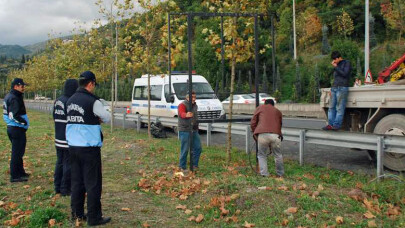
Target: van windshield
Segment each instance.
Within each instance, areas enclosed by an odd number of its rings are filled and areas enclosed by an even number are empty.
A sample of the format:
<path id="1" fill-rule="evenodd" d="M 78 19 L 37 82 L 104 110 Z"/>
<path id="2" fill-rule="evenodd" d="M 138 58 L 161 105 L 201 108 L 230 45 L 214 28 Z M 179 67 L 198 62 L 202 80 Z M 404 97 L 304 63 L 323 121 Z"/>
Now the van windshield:
<path id="1" fill-rule="evenodd" d="M 213 90 L 209 84 L 207 83 L 193 83 L 193 89 L 196 93 L 197 99 L 215 99 L 217 98 Z M 186 96 L 188 89 L 188 83 L 173 83 L 174 92 L 175 92 L 178 99 L 180 100 L 184 100 Z"/>

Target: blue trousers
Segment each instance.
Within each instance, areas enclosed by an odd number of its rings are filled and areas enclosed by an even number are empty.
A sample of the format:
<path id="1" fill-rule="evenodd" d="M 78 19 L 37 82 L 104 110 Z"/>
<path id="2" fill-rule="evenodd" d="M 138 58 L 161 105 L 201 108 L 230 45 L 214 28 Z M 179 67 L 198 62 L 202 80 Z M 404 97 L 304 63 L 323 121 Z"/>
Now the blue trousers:
<path id="1" fill-rule="evenodd" d="M 335 128 L 340 129 L 342 125 L 345 110 L 348 96 L 348 87 L 332 87 L 331 90 L 331 99 L 329 108 L 328 113 L 328 119 L 329 125 L 333 126 Z"/>
<path id="2" fill-rule="evenodd" d="M 179 131 L 179 136 L 181 143 L 181 149 L 179 167 L 183 169 L 187 169 L 187 156 L 190 145 L 190 141 L 189 138 L 190 132 L 186 131 Z M 198 167 L 199 160 L 201 153 L 202 149 L 201 146 L 200 137 L 198 133 L 198 131 L 193 131 L 192 139 L 193 141 L 193 146 L 192 150 L 193 154 L 193 158 L 192 163 L 193 161 L 193 167 Z"/>

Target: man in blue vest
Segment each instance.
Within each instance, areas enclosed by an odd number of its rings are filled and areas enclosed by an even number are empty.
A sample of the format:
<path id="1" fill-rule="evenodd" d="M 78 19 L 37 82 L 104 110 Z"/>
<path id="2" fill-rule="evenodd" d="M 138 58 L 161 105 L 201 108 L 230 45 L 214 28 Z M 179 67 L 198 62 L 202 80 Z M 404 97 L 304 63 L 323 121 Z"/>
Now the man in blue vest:
<path id="1" fill-rule="evenodd" d="M 110 222 L 111 218 L 102 216 L 101 205 L 102 179 L 101 162 L 101 149 L 103 142 L 103 138 L 100 123 L 110 121 L 110 113 L 105 110 L 98 97 L 94 95 L 96 85 L 96 76 L 90 71 L 85 71 L 80 75 L 79 82 L 79 88 L 76 92 L 66 103 L 67 111 L 66 139 L 69 147 L 71 167 L 71 198 L 72 220 L 78 219 L 83 220 L 87 219 L 87 224 L 90 226 L 101 225 Z M 84 213 L 84 205 L 86 192 L 87 194 L 87 218 Z"/>
<path id="2" fill-rule="evenodd" d="M 12 145 L 12 152 L 10 164 L 10 176 L 11 174 L 10 182 L 23 182 L 28 180 L 29 174 L 26 173 L 23 166 L 23 157 L 25 152 L 26 142 L 26 132 L 29 126 L 29 121 L 27 116 L 25 107 L 23 99 L 23 94 L 25 90 L 26 83 L 20 78 L 15 78 L 11 84 L 11 90 L 5 97 L 3 103 L 3 119 L 7 125 L 7 133 Z"/>
<path id="3" fill-rule="evenodd" d="M 63 95 L 57 98 L 54 103 L 53 114 L 54 123 L 55 129 L 55 144 L 57 155 L 57 159 L 55 167 L 54 178 L 54 183 L 55 191 L 58 195 L 59 192 L 62 196 L 68 196 L 71 192 L 71 183 L 69 151 L 69 147 L 67 143 L 65 134 L 67 121 L 66 104 L 68 100 L 76 91 L 78 87 L 78 83 L 76 79 L 66 79 L 64 86 Z"/>

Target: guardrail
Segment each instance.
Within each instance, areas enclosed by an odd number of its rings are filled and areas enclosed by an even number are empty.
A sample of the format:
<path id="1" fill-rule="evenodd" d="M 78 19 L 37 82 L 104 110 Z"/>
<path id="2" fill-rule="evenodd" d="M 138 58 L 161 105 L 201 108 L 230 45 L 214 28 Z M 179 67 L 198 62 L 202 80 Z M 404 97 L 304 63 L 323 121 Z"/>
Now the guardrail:
<path id="1" fill-rule="evenodd" d="M 285 140 L 299 143 L 299 161 L 300 165 L 304 164 L 305 145 L 308 143 L 312 144 L 332 146 L 347 148 L 355 148 L 367 150 L 377 150 L 377 177 L 380 177 L 383 173 L 383 156 L 385 152 L 405 154 L 405 142 L 404 137 L 391 135 L 382 135 L 362 133 L 331 131 L 314 130 L 291 128 L 283 128 L 282 132 Z M 245 149 L 247 153 L 250 153 L 252 142 L 254 144 L 251 130 L 249 125 L 237 123 L 233 123 L 231 130 L 232 134 L 245 136 Z M 134 121 L 138 132 L 140 131 L 142 123 L 148 123 L 148 116 L 144 115 L 120 113 L 114 113 L 114 119 L 122 120 L 122 127 L 125 129 L 127 121 Z M 200 130 L 207 130 L 207 139 L 206 143 L 209 147 L 212 143 L 212 132 L 220 132 L 227 133 L 228 129 L 227 123 L 200 123 Z M 171 127 L 177 127 L 178 120 L 175 118 L 151 116 L 151 122 L 161 122 L 164 126 Z M 52 106 L 43 106 L 35 104 L 26 104 L 26 107 L 52 113 Z"/>
<path id="2" fill-rule="evenodd" d="M 405 142 L 404 137 L 398 136 L 370 134 L 364 133 L 345 132 L 301 129 L 293 128 L 283 128 L 282 131 L 284 139 L 288 141 L 299 142 L 299 161 L 300 165 L 304 165 L 305 144 L 312 144 L 332 146 L 347 148 L 355 148 L 367 150 L 377 150 L 377 177 L 380 177 L 383 173 L 383 156 L 386 151 L 388 152 L 405 154 Z M 250 146 L 252 142 L 252 133 L 249 125 L 243 124 L 233 123 L 231 130 L 232 134 L 241 135 L 245 136 L 245 149 L 247 153 L 250 153 Z M 200 123 L 200 130 L 207 130 L 207 146 L 211 146 L 212 132 L 221 132 L 226 133 L 228 132 L 228 128 L 227 124 L 219 123 Z M 133 114 L 126 114 L 114 113 L 114 118 L 123 120 L 123 126 L 125 129 L 125 121 L 132 120 L 137 123 L 137 131 L 139 131 L 142 123 L 146 123 L 148 118 L 145 116 Z M 177 118 L 151 116 L 151 122 L 155 122 L 160 121 L 164 126 L 177 127 Z"/>

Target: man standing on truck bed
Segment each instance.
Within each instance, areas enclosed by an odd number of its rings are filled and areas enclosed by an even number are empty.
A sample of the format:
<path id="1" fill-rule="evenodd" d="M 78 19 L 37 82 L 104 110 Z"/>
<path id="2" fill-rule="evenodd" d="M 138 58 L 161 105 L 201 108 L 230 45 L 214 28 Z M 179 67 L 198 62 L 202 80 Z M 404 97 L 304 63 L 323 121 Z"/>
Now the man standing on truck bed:
<path id="1" fill-rule="evenodd" d="M 349 81 L 351 73 L 351 65 L 349 61 L 343 59 L 338 51 L 333 51 L 331 55 L 332 60 L 332 64 L 334 68 L 333 76 L 334 80 L 333 84 L 331 88 L 331 98 L 329 107 L 328 112 L 328 125 L 322 128 L 324 130 L 338 130 L 341 128 L 343 120 L 348 94 Z"/>

